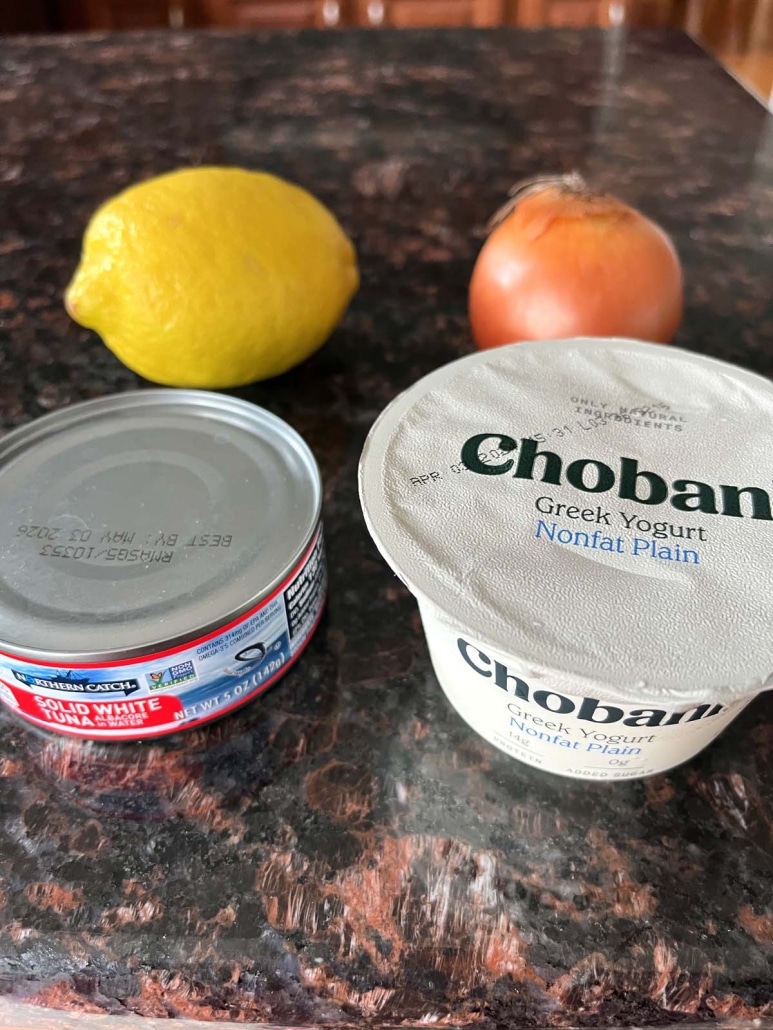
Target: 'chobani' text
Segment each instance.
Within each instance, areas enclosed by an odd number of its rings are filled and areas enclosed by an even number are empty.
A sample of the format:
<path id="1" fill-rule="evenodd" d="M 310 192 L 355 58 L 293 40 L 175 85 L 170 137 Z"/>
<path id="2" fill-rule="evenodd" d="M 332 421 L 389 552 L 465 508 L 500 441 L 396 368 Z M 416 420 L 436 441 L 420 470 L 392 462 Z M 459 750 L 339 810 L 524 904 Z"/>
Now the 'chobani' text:
<path id="1" fill-rule="evenodd" d="M 510 671 L 507 666 L 498 660 L 494 660 L 479 648 L 459 636 L 457 643 L 460 654 L 468 666 L 482 678 L 491 678 L 494 684 L 523 703 L 533 704 L 554 715 L 563 716 L 571 715 L 575 719 L 599 725 L 617 723 L 633 727 L 652 727 L 691 723 L 710 718 L 725 711 L 725 705 L 706 703 L 697 705 L 682 712 L 667 711 L 655 708 L 627 708 L 603 703 L 598 699 L 587 697 L 575 700 L 553 690 L 534 689 L 524 680 Z"/>
<path id="2" fill-rule="evenodd" d="M 647 505 L 659 505 L 667 502 L 678 510 L 773 521 L 770 493 L 761 487 L 721 484 L 715 487 L 702 481 L 686 478 L 676 478 L 669 482 L 656 472 L 640 468 L 637 458 L 623 457 L 619 458 L 619 473 L 600 460 L 589 458 L 575 459 L 565 466 L 562 457 L 553 451 L 539 449 L 535 439 L 523 438 L 518 442 L 506 435 L 498 433 L 484 433 L 471 436 L 461 448 L 461 460 L 471 472 L 486 476 L 511 474 L 514 479 L 538 480 L 555 485 L 565 482 L 577 489 L 589 493 L 607 493 L 615 488 L 619 498 Z M 482 445 L 494 439 L 503 454 L 519 451 L 517 460 L 509 458 L 497 464 L 482 461 L 479 452 Z M 535 467 L 538 459 L 542 465 L 538 471 Z"/>

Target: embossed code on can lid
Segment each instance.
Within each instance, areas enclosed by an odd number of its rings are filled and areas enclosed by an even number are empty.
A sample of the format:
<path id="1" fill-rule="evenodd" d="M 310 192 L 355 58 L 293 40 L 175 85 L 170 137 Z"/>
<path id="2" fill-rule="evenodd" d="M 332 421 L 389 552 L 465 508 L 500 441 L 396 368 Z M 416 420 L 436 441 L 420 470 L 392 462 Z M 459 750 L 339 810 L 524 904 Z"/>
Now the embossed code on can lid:
<path id="1" fill-rule="evenodd" d="M 0 648 L 33 657 L 85 661 L 136 656 L 152 648 L 171 647 L 224 624 L 268 595 L 300 558 L 320 520 L 321 484 L 314 457 L 300 436 L 279 418 L 245 401 L 214 393 L 180 390 L 148 390 L 84 402 L 42 418 L 0 438 Z"/>

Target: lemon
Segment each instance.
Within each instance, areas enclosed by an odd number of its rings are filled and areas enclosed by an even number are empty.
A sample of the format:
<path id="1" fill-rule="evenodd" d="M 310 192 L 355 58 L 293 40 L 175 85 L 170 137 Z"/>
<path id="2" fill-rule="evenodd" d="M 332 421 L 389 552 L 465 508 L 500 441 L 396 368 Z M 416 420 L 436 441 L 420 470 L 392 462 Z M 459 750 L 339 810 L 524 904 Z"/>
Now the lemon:
<path id="1" fill-rule="evenodd" d="M 97 331 L 114 354 L 131 369 L 154 382 L 171 386 L 210 388 L 233 387 L 279 375 L 304 360 L 325 342 L 343 315 L 359 284 L 355 250 L 331 212 L 307 191 L 270 174 L 236 168 L 205 167 L 172 172 L 131 187 L 103 204 L 92 217 L 85 233 L 80 263 L 64 297 L 67 310 L 79 324 Z"/>

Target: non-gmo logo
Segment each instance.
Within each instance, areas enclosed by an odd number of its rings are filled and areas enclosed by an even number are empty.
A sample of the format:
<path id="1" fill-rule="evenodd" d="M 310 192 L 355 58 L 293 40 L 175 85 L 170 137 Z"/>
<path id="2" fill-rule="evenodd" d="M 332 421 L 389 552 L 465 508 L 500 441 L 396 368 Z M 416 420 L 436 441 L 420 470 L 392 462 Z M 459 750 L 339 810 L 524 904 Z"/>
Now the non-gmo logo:
<path id="1" fill-rule="evenodd" d="M 196 673 L 193 661 L 187 660 L 175 665 L 148 673 L 148 685 L 151 690 L 158 690 L 183 684 L 196 680 Z"/>

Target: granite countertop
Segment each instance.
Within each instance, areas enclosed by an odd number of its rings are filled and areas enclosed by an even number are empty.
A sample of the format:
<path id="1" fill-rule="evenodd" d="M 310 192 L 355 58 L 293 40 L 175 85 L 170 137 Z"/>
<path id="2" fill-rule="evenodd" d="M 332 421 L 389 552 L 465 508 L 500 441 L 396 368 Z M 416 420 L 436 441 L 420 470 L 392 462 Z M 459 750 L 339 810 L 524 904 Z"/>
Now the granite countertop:
<path id="1" fill-rule="evenodd" d="M 308 439 L 322 467 L 331 597 L 322 625 L 302 659 L 266 697 L 212 727 L 148 746 L 91 746 L 36 736 L 4 717 L 0 730 L 0 983 L 5 1005 L 32 1004 L 89 1013 L 359 1027 L 427 1024 L 482 1027 L 648 1025 L 773 1017 L 773 696 L 757 698 L 713 746 L 668 776 L 604 785 L 555 778 L 517 763 L 474 736 L 446 703 L 433 676 L 414 601 L 381 561 L 365 530 L 357 500 L 356 465 L 366 431 L 385 404 L 422 374 L 471 349 L 465 306 L 468 277 L 488 219 L 515 180 L 533 173 L 577 169 L 647 211 L 673 233 L 686 269 L 687 309 L 678 344 L 773 375 L 773 119 L 689 39 L 678 34 L 466 31 L 249 35 L 175 34 L 3 41 L 0 81 L 3 205 L 0 250 L 0 424 L 6 429 L 73 401 L 147 386 L 117 362 L 95 336 L 70 322 L 61 304 L 87 218 L 99 202 L 138 179 L 182 165 L 223 162 L 267 169 L 310 187 L 339 217 L 359 248 L 363 284 L 341 328 L 315 358 L 279 380 L 236 392 L 283 416 Z"/>

